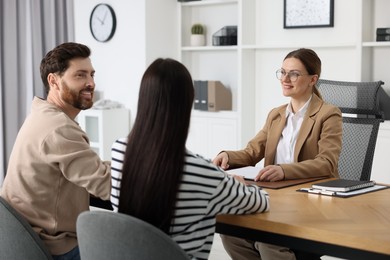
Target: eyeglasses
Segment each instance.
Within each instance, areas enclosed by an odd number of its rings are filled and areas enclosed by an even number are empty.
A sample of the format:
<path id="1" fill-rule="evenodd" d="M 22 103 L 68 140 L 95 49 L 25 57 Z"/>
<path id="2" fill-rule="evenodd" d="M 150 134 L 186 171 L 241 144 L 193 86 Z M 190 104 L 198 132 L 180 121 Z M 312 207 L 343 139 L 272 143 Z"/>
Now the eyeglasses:
<path id="1" fill-rule="evenodd" d="M 286 71 L 282 69 L 278 69 L 276 72 L 276 75 L 277 79 L 281 80 L 286 76 L 288 76 L 291 82 L 295 82 L 298 78 L 300 76 L 311 75 L 309 74 L 300 74 L 299 72 L 295 71 L 291 71 L 287 73 Z"/>

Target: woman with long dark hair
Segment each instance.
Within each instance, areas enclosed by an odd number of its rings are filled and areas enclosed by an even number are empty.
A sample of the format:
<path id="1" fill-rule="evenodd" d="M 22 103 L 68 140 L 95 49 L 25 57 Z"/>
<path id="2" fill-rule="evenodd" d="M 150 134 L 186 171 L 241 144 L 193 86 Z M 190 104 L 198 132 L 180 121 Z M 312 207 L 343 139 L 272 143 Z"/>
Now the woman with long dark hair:
<path id="1" fill-rule="evenodd" d="M 132 130 L 126 140 L 119 140 L 113 145 L 112 198 L 114 209 L 118 208 L 119 212 L 131 215 L 146 221 L 159 228 L 169 235 L 187 252 L 189 256 L 198 259 L 207 259 L 211 249 L 215 228 L 215 215 L 220 214 L 244 214 L 267 211 L 269 207 L 268 194 L 256 186 L 246 186 L 242 177 L 228 175 L 221 169 L 199 156 L 195 155 L 186 149 L 186 143 L 190 122 L 190 118 L 194 97 L 194 91 L 193 82 L 190 74 L 183 64 L 172 59 L 160 59 L 154 61 L 147 69 L 142 78 L 139 95 L 137 116 Z"/>

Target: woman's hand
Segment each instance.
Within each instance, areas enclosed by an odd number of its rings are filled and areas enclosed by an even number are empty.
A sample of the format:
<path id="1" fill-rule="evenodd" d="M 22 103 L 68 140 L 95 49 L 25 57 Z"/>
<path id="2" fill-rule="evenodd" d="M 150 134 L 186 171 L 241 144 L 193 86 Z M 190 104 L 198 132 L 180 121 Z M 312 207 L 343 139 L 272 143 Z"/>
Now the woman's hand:
<path id="1" fill-rule="evenodd" d="M 264 167 L 255 178 L 254 180 L 257 181 L 269 181 L 271 182 L 283 180 L 285 177 L 282 167 L 278 165 L 269 165 L 265 167 Z"/>
<path id="2" fill-rule="evenodd" d="M 229 161 L 228 154 L 225 152 L 221 152 L 213 159 L 212 163 L 217 166 L 219 166 L 223 169 L 225 170 L 229 168 L 228 159 Z"/>

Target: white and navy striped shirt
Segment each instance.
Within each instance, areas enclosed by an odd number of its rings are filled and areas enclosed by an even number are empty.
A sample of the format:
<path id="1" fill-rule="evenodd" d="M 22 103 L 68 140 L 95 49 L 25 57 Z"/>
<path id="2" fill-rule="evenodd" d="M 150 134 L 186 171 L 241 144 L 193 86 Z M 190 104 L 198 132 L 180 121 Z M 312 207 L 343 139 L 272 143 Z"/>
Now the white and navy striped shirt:
<path id="1" fill-rule="evenodd" d="M 212 245 L 216 221 L 215 216 L 219 214 L 246 214 L 258 212 L 263 212 L 269 210 L 269 198 L 267 192 L 254 185 L 244 185 L 222 170 L 204 159 L 187 151 L 184 168 L 183 175 L 179 189 L 174 217 L 170 232 L 171 237 L 194 259 L 208 259 Z M 113 145 L 112 150 L 112 189 L 111 200 L 114 211 L 118 211 L 118 201 L 120 189 L 121 172 L 126 145 L 126 138 L 117 140 Z"/>

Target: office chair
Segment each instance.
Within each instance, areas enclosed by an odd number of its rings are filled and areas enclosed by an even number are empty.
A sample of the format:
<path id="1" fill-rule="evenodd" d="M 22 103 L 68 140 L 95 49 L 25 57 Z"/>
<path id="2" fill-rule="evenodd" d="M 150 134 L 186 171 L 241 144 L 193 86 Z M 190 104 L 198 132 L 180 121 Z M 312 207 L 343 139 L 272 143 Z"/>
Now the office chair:
<path id="1" fill-rule="evenodd" d="M 121 260 L 126 259 L 143 260 L 170 259 L 175 260 L 190 259 L 185 252 L 175 241 L 161 230 L 150 224 L 134 217 L 125 214 L 107 211 L 88 211 L 80 214 L 77 220 L 77 232 L 81 259 L 86 260 Z"/>
<path id="2" fill-rule="evenodd" d="M 52 259 L 52 256 L 46 247 L 43 242 L 29 224 L 4 198 L 0 197 L 0 259 L 24 259 L 35 260 Z"/>
<path id="3" fill-rule="evenodd" d="M 379 108 L 379 101 L 378 92 L 380 87 L 383 83 L 382 81 L 370 82 L 356 82 L 334 81 L 321 79 L 317 81 L 317 86 L 325 102 L 332 104 L 340 108 L 343 115 L 343 126 L 342 147 L 338 165 L 339 175 L 341 179 L 364 180 L 370 180 L 373 160 L 380 121 L 381 123 L 384 117 L 383 113 Z"/>

